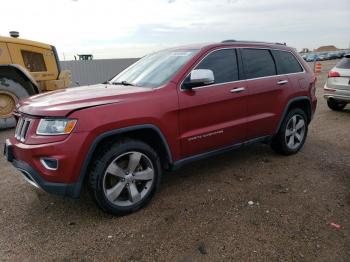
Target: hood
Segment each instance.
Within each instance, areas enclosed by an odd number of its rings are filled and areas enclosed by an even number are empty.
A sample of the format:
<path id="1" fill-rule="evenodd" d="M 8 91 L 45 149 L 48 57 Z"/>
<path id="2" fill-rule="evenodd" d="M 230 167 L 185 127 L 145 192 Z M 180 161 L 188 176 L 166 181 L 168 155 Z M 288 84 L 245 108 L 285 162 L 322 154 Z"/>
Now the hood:
<path id="1" fill-rule="evenodd" d="M 54 117 L 61 116 L 67 116 L 70 112 L 85 108 L 108 104 L 117 103 L 127 99 L 131 94 L 150 91 L 153 89 L 140 87 L 116 85 L 98 84 L 99 85 L 86 86 L 63 89 L 33 96 L 19 102 L 17 109 L 18 111 L 26 114 L 38 116 L 50 116 Z"/>

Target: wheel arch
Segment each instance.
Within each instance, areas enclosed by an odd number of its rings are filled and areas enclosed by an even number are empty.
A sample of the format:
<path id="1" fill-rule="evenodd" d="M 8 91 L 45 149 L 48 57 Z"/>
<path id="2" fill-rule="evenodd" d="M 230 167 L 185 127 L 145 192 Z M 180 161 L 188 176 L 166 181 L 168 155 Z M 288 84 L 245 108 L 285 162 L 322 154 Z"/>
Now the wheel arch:
<path id="1" fill-rule="evenodd" d="M 22 67 L 18 65 L 12 64 L 8 64 L 10 65 L 0 65 L 0 78 L 6 78 L 11 79 L 17 82 L 27 91 L 29 95 L 34 95 L 39 93 L 40 89 L 37 83 L 29 73 Z"/>
<path id="2" fill-rule="evenodd" d="M 152 124 L 143 124 L 124 128 L 116 129 L 105 132 L 97 136 L 91 144 L 83 162 L 80 172 L 79 179 L 77 183 L 76 193 L 80 195 L 81 189 L 88 174 L 88 171 L 94 157 L 105 144 L 115 140 L 127 137 L 128 138 L 137 139 L 146 143 L 150 145 L 159 155 L 163 167 L 169 168 L 173 161 L 172 154 L 169 147 L 168 143 L 165 137 L 159 128 Z"/>
<path id="3" fill-rule="evenodd" d="M 288 112 L 292 109 L 297 108 L 301 108 L 305 113 L 307 117 L 308 122 L 309 124 L 312 118 L 312 112 L 311 101 L 309 97 L 305 96 L 301 96 L 299 97 L 295 97 L 289 100 L 287 104 L 284 108 L 282 115 L 277 128 L 275 132 L 277 134 L 280 128 L 284 118 L 285 118 Z"/>

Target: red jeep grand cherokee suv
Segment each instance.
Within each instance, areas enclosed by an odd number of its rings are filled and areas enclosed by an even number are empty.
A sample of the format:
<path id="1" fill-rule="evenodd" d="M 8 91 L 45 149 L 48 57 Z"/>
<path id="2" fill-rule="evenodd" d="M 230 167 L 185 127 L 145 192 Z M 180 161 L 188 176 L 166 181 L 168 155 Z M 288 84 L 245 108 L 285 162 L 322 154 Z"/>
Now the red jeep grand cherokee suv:
<path id="1" fill-rule="evenodd" d="M 7 158 L 20 171 L 28 182 L 51 193 L 62 196 L 78 197 L 84 182 L 88 184 L 92 197 L 102 210 L 115 214 L 126 214 L 137 210 L 147 204 L 159 186 L 162 169 L 173 169 L 193 160 L 209 156 L 254 142 L 270 142 L 273 149 L 279 153 L 289 155 L 298 152 L 305 142 L 309 124 L 316 109 L 315 76 L 309 67 L 292 48 L 279 44 L 230 40 L 208 45 L 196 45 L 163 50 L 144 57 L 105 84 L 72 88 L 34 96 L 20 102 L 15 113 L 18 119 L 15 135 L 6 141 L 4 150 Z"/>

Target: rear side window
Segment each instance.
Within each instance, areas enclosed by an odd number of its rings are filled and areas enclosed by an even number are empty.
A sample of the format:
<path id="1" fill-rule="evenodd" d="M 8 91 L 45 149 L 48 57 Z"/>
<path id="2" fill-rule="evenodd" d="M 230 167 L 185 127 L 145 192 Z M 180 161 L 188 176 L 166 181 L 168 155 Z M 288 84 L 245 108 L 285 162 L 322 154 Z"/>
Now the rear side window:
<path id="1" fill-rule="evenodd" d="M 272 53 L 275 59 L 277 70 L 277 74 L 287 74 L 301 72 L 303 71 L 303 69 L 293 54 L 289 52 L 285 51 L 272 50 Z"/>
<path id="2" fill-rule="evenodd" d="M 213 71 L 216 84 L 221 83 L 230 82 L 238 80 L 238 69 L 236 53 L 234 49 L 221 49 L 223 50 L 218 50 L 211 53 L 200 62 L 195 69 L 209 69 Z"/>
<path id="3" fill-rule="evenodd" d="M 347 58 L 345 57 L 339 61 L 336 66 L 337 68 L 350 69 L 350 58 Z"/>
<path id="4" fill-rule="evenodd" d="M 276 70 L 274 62 L 269 50 L 263 49 L 247 49 L 243 48 L 245 49 L 241 49 L 242 56 L 244 69 L 244 72 L 247 79 L 262 77 L 276 75 Z"/>
<path id="5" fill-rule="evenodd" d="M 23 50 L 21 50 L 21 52 L 25 67 L 31 72 L 40 72 L 47 71 L 47 70 L 44 59 L 43 54 L 40 53 Z"/>

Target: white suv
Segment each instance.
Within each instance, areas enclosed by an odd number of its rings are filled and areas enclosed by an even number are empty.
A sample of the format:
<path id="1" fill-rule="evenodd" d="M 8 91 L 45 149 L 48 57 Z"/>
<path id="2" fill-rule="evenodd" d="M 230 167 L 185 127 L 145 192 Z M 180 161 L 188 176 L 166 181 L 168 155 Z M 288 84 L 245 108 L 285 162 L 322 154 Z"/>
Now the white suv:
<path id="1" fill-rule="evenodd" d="M 350 54 L 348 54 L 335 65 L 328 74 L 328 78 L 326 83 L 324 87 L 324 96 L 330 109 L 337 111 L 343 110 L 348 103 L 350 103 Z"/>

